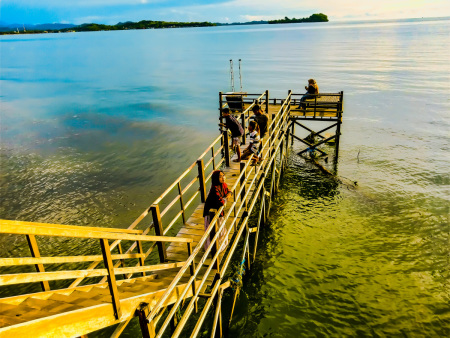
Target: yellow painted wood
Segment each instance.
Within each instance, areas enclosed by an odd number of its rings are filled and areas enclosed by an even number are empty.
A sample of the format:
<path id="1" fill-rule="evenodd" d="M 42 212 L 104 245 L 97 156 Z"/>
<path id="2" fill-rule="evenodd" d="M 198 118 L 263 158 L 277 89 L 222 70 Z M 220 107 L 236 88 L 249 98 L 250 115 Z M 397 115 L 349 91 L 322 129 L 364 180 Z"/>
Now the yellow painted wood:
<path id="1" fill-rule="evenodd" d="M 172 242 L 189 242 L 189 240 L 175 237 L 157 236 L 134 235 L 130 234 L 112 233 L 108 232 L 85 230 L 81 229 L 63 228 L 60 229 L 52 226 L 44 227 L 45 226 L 33 228 L 32 222 L 11 221 L 7 220 L 0 220 L 0 233 L 12 234 L 16 234 L 48 236 L 72 237 L 79 238 L 104 239 L 113 239 L 139 241 L 137 240 L 145 241 Z"/>
<path id="2" fill-rule="evenodd" d="M 20 222 L 26 224 L 30 224 L 30 226 L 37 227 L 56 227 L 60 229 L 71 229 L 73 230 L 98 231 L 123 233 L 138 234 L 142 234 L 144 230 L 130 229 L 115 228 L 99 227 L 79 226 L 75 225 L 55 224 L 50 223 L 30 222 Z"/>
<path id="3" fill-rule="evenodd" d="M 111 304 L 104 304 L 63 313 L 41 318 L 32 313 L 36 318 L 31 322 L 26 322 L 11 326 L 0 328 L 0 337 L 30 337 L 30 332 L 33 332 L 32 338 L 47 337 L 75 337 L 95 331 L 105 327 L 119 323 L 133 316 L 136 308 L 141 302 L 155 303 L 157 298 L 164 294 L 165 288 L 160 290 L 121 300 L 122 317 L 116 320 L 113 315 Z M 173 290 L 165 305 L 173 304 L 177 300 L 178 296 L 185 286 L 182 283 Z M 192 293 L 187 294 L 190 297 Z"/>
<path id="4" fill-rule="evenodd" d="M 54 257 L 44 257 L 36 258 L 32 257 L 10 258 L 0 258 L 0 266 L 30 265 L 35 264 L 50 264 L 67 263 L 82 262 L 95 261 L 103 258 L 99 254 L 94 256 L 76 256 Z M 142 254 L 124 254 L 120 255 L 112 255 L 112 259 L 115 260 L 122 259 L 141 258 L 145 255 Z"/>
<path id="5" fill-rule="evenodd" d="M 145 279 L 137 280 L 117 281 L 117 289 L 122 315 L 115 320 L 112 313 L 111 296 L 106 283 L 101 283 L 102 287 L 92 286 L 61 290 L 60 292 L 44 292 L 36 294 L 36 300 L 22 296 L 9 298 L 10 305 L 16 304 L 22 310 L 27 309 L 27 320 L 36 319 L 28 323 L 19 323 L 23 319 L 15 319 L 6 312 L 3 316 L 0 309 L 0 323 L 10 323 L 11 327 L 0 330 L 0 337 L 4 333 L 10 334 L 30 332 L 36 332 L 36 336 L 79 336 L 113 324 L 128 322 L 134 314 L 134 310 L 141 301 L 149 302 L 151 307 L 156 304 L 181 267 L 188 258 L 186 243 L 191 243 L 194 251 L 197 255 L 193 261 L 197 264 L 202 261 L 203 248 L 197 248 L 199 242 L 204 233 L 203 204 L 199 204 L 187 220 L 183 219 L 183 224 L 175 237 L 157 236 L 143 236 L 140 230 L 123 231 L 119 229 L 84 227 L 42 224 L 33 230 L 31 223 L 27 222 L 27 232 L 21 232 L 19 223 L 14 223 L 16 229 L 8 228 L 14 221 L 0 221 L 0 233 L 5 233 L 28 234 L 42 236 L 65 236 L 83 238 L 115 239 L 114 248 L 120 240 L 168 241 L 167 258 L 171 263 L 144 267 L 114 268 L 114 275 L 121 274 L 125 275 L 145 271 L 158 271 L 158 278 L 146 282 Z M 276 135 L 264 138 L 263 163 L 251 168 L 248 162 L 244 162 L 246 168 L 245 197 L 252 208 L 255 200 L 250 201 L 250 197 L 256 189 L 256 178 L 270 169 L 264 164 L 278 156 L 272 153 L 270 147 L 278 146 L 279 140 L 283 135 L 278 131 Z M 180 201 L 181 210 L 186 211 L 189 205 L 199 193 L 199 189 L 190 197 L 185 194 L 189 188 L 195 184 L 198 178 L 193 178 L 183 190 L 180 180 L 190 173 L 197 165 L 195 161 L 153 204 L 159 206 L 160 201 L 177 186 L 184 198 L 176 198 L 163 204 L 173 206 L 176 213 L 176 202 Z M 44 257 L 37 260 L 30 257 L 6 259 L 0 259 L 0 264 L 10 265 L 62 263 L 92 260 L 99 261 L 99 256 L 86 256 L 82 257 Z M 235 190 L 236 196 L 240 195 L 240 181 L 239 163 L 231 162 L 229 167 L 224 169 L 229 187 Z M 210 154 L 216 155 L 220 154 L 219 136 L 198 160 L 217 165 L 224 160 L 212 159 Z M 95 275 L 104 276 L 105 269 L 76 271 L 68 277 L 73 271 L 48 272 L 65 274 L 64 278 L 83 278 Z M 333 117 L 335 113 L 326 109 L 313 111 L 306 110 L 295 112 L 300 117 L 319 118 Z M 279 117 L 272 120 L 271 115 L 279 110 L 282 105 L 264 103 L 269 116 L 270 131 L 279 126 Z M 183 269 L 182 277 L 167 299 L 166 303 L 177 297 L 183 289 L 183 285 L 189 278 L 189 273 Z M 40 281 L 29 274 L 0 275 L 0 282 L 16 283 L 19 275 L 26 275 L 34 281 Z M 229 217 L 226 226 L 228 230 L 235 222 L 240 220 L 245 209 L 236 207 L 237 218 Z M 139 258 L 133 254 L 111 255 L 111 260 Z M 209 257 L 201 268 L 197 278 L 201 279 L 211 262 Z M 212 272 L 199 292 L 203 292 L 215 280 Z M 204 189 L 209 192 L 211 168 L 207 169 Z M 163 223 L 166 227 L 179 224 L 180 210 L 174 220 Z M 133 228 L 150 212 L 148 208 L 129 228 Z M 36 310 L 40 310 L 48 318 L 40 318 Z M 232 202 L 231 199 L 225 211 L 226 215 Z M 81 308 L 74 311 L 69 310 L 72 306 Z M 56 315 L 48 315 L 56 311 L 62 311 Z M 235 229 L 231 228 L 230 239 Z M 165 235 L 169 229 L 162 229 Z M 61 274 L 52 277 L 63 278 Z M 169 210 L 165 208 L 161 216 Z M 77 277 L 76 273 L 81 273 L 82 277 Z M 190 288 L 189 298 L 194 288 Z M 43 276 L 51 277 L 44 272 Z M 219 261 L 224 257 L 220 254 Z"/>
<path id="6" fill-rule="evenodd" d="M 23 295 L 8 297 L 0 299 L 0 304 L 11 304 L 15 305 L 19 304 L 25 300 L 26 298 L 31 297 L 41 299 L 47 299 L 51 296 L 55 294 L 55 293 L 65 295 L 69 295 L 76 291 L 87 292 L 91 290 L 94 286 L 99 287 L 106 287 L 108 283 L 102 283 L 98 284 L 93 284 L 57 290 L 54 290 L 46 292 L 41 292 Z M 116 284 L 120 285 L 123 283 L 129 283 L 142 280 L 153 280 L 157 275 L 151 275 L 144 277 L 138 277 L 131 280 L 118 280 Z"/>
<path id="7" fill-rule="evenodd" d="M 58 271 L 54 272 L 32 273 L 12 274 L 0 275 L 0 285 L 10 285 L 22 283 L 27 283 L 44 281 L 57 280 L 71 279 L 83 277 L 92 277 L 107 276 L 108 274 L 107 269 L 97 269 L 95 270 L 90 270 Z M 114 274 L 121 274 L 143 272 L 148 272 L 174 268 L 183 266 L 184 262 L 177 263 L 172 263 L 147 266 L 142 266 L 122 268 L 114 268 Z"/>

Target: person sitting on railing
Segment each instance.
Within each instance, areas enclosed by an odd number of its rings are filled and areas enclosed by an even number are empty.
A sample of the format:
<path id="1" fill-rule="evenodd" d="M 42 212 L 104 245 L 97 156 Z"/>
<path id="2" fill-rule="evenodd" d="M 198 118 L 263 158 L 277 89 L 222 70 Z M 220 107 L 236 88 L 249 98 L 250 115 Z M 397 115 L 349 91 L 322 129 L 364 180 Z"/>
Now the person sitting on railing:
<path id="1" fill-rule="evenodd" d="M 258 104 L 255 104 L 252 109 L 252 110 L 254 114 L 253 118 L 257 123 L 259 127 L 259 133 L 261 140 L 265 135 L 267 131 L 268 117 L 266 114 L 264 114 L 261 108 Z"/>
<path id="2" fill-rule="evenodd" d="M 231 145 L 232 149 L 235 149 L 237 155 L 237 159 L 232 160 L 235 162 L 240 162 L 241 160 L 240 139 L 244 133 L 244 131 L 241 125 L 234 116 L 230 115 L 230 109 L 226 108 L 222 110 L 222 115 L 225 119 L 226 123 L 220 123 L 219 126 L 225 127 L 231 131 L 232 137 L 232 143 Z"/>
<path id="3" fill-rule="evenodd" d="M 260 161 L 260 157 L 258 156 L 259 144 L 260 144 L 259 127 L 256 121 L 250 121 L 248 126 L 250 141 L 249 145 L 244 151 L 242 156 L 242 160 L 246 160 L 250 158 L 252 161 L 252 165 L 255 165 L 257 161 Z"/>
<path id="4" fill-rule="evenodd" d="M 319 93 L 319 88 L 315 80 L 313 79 L 309 79 L 308 82 L 308 86 L 305 86 L 305 89 L 308 91 L 302 96 L 301 100 L 300 98 L 301 103 L 298 108 L 306 108 L 306 106 L 303 102 L 307 100 L 308 99 L 312 99 L 318 95 Z"/>
<path id="5" fill-rule="evenodd" d="M 221 207 L 226 205 L 227 199 L 232 198 L 232 193 L 225 182 L 225 174 L 220 170 L 216 170 L 212 173 L 211 180 L 211 187 L 205 202 L 203 215 L 204 219 L 204 228 L 206 232 L 211 222 L 210 209 L 218 209 Z M 226 235 L 227 231 L 226 226 L 224 226 L 219 238 L 220 251 L 223 251 L 226 247 L 228 243 L 228 239 Z M 222 211 L 218 219 L 217 223 L 219 228 L 223 224 L 224 220 L 224 212 Z M 207 250 L 210 244 L 210 237 L 208 237 L 204 244 L 205 251 Z"/>

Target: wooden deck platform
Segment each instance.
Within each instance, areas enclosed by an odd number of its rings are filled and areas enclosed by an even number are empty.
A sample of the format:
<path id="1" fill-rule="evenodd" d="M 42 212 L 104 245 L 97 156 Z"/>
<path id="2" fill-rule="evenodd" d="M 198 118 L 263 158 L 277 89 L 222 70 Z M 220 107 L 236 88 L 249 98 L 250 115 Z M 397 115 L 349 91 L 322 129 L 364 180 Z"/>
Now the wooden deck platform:
<path id="1" fill-rule="evenodd" d="M 296 120 L 307 119 L 332 121 L 337 128 L 337 139 L 342 116 L 342 93 L 325 95 L 320 100 L 316 99 L 304 109 L 298 109 L 300 94 L 290 94 L 284 99 L 269 99 L 267 91 L 261 95 L 241 94 L 242 109 L 240 116 L 244 128 L 252 117 L 251 108 L 255 103 L 261 104 L 269 117 L 268 132 L 262 143 L 262 161 L 253 167 L 247 160 L 236 164 L 230 150 L 228 133 L 224 131 L 186 171 L 147 209 L 126 229 L 118 229 L 0 220 L 0 233 L 26 237 L 32 257 L 0 258 L 0 267 L 34 265 L 37 272 L 9 273 L 0 274 L 0 287 L 24 283 L 41 283 L 42 292 L 0 298 L 0 337 L 77 337 L 114 325 L 115 330 L 111 337 L 118 337 L 133 317 L 138 315 L 143 337 L 161 336 L 171 322 L 174 327 L 173 337 L 180 334 L 193 311 L 197 311 L 199 297 L 207 300 L 198 316 L 192 336 L 197 336 L 212 305 L 216 301 L 212 331 L 221 330 L 221 310 L 222 293 L 231 283 L 223 278 L 233 258 L 249 267 L 256 254 L 259 230 L 269 215 L 271 201 L 274 196 L 284 168 L 289 140 L 299 139 L 294 133 L 294 124 L 307 128 Z M 210 229 L 205 233 L 203 215 L 204 200 L 209 189 L 212 170 L 220 168 L 225 172 L 227 184 L 234 194 L 225 207 L 225 226 L 229 234 L 229 244 L 223 253 L 216 252 L 219 235 L 215 236 L 217 215 L 212 219 Z M 40 238 L 52 236 L 91 239 L 99 240 L 102 255 L 97 256 L 41 257 L 36 237 Z M 47 271 L 44 266 L 51 264 L 81 263 L 91 262 L 88 268 Z M 48 281 L 74 280 L 68 288 L 51 290 Z M 253 209 L 259 210 L 256 226 L 249 228 L 248 221 Z M 103 277 L 99 283 L 81 285 L 88 277 Z M 161 261 L 149 263 L 148 256 L 156 249 Z M 205 253 L 203 244 L 211 234 L 211 245 Z M 182 309 L 183 315 L 175 323 L 174 319 L 177 309 Z M 149 249 L 143 250 L 143 242 L 153 243 Z M 220 109 L 226 107 L 220 93 Z M 237 252 L 238 243 L 242 243 L 242 253 Z M 315 146 L 304 140 L 300 140 L 310 148 Z M 241 152 L 246 148 L 247 141 L 241 145 Z M 175 237 L 166 236 L 176 230 Z M 250 251 L 250 237 L 252 241 L 252 255 Z"/>

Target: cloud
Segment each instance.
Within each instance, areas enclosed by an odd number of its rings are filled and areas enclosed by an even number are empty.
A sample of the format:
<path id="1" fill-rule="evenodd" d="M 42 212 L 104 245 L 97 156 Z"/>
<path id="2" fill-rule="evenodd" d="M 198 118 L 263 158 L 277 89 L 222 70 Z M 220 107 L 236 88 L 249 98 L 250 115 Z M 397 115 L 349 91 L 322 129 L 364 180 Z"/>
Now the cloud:
<path id="1" fill-rule="evenodd" d="M 278 19 L 288 16 L 298 18 L 307 17 L 314 13 L 325 13 L 331 21 L 355 19 L 383 19 L 417 17 L 450 16 L 450 0 L 342 0 L 338 1 L 324 0 L 228 0 L 83 0 L 76 1 L 62 0 L 1 0 L 2 12 L 2 20 L 12 22 L 42 23 L 47 22 L 64 22 L 83 23 L 86 18 L 98 17 L 101 23 L 114 24 L 120 21 L 158 20 L 173 21 L 196 21 L 229 22 Z"/>

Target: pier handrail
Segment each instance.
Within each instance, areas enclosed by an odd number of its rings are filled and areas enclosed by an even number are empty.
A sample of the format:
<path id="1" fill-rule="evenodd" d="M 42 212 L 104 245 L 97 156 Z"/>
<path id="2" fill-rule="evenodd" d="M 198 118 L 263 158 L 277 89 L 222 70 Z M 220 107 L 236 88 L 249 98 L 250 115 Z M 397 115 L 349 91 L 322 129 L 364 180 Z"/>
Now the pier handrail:
<path id="1" fill-rule="evenodd" d="M 218 242 L 219 235 L 237 205 L 240 209 L 236 212 L 239 213 L 244 206 L 242 202 L 238 204 L 236 197 L 233 202 L 229 207 L 221 226 L 217 228 L 217 223 L 220 213 L 224 210 L 224 206 L 217 210 L 215 217 L 211 220 L 210 225 L 201 238 L 193 252 L 171 283 L 164 294 L 153 308 L 147 317 L 149 323 L 153 320 L 162 308 L 165 301 L 171 292 L 175 287 L 183 275 L 192 265 L 195 258 L 199 253 L 204 243 L 215 228 L 215 235 L 211 240 L 208 248 L 200 259 L 194 272 L 191 272 L 191 278 L 185 287 L 178 301 L 173 306 L 161 328 L 157 336 L 161 336 L 184 296 L 195 281 L 196 277 L 214 246 Z M 267 173 L 270 166 L 274 162 L 278 151 L 274 151 L 266 161 L 259 167 L 250 167 L 251 161 L 247 161 L 243 167 L 239 176 L 231 189 L 235 196 L 239 196 L 245 190 L 245 196 L 241 199 L 245 200 L 250 199 L 250 192 L 253 197 L 250 201 L 250 207 L 246 210 L 249 215 L 257 199 L 265 180 L 261 180 L 255 192 L 244 188 L 248 183 L 250 188 L 255 184 L 259 172 L 263 170 Z M 289 113 L 288 106 L 290 103 L 290 92 L 288 98 L 282 106 L 271 125 L 270 142 L 266 142 L 266 147 L 277 142 L 282 143 L 281 136 L 285 133 L 288 126 L 287 122 Z M 203 273 L 203 277 L 186 310 L 184 315 L 180 321 L 174 334 L 175 337 L 180 331 L 193 308 L 201 288 L 204 284 L 213 267 L 212 261 L 218 264 L 219 250 L 216 251 L 207 270 Z M 245 227 L 248 216 L 246 216 L 239 229 L 226 259 L 225 267 L 220 271 L 225 271 L 230 261 L 236 247 L 239 239 Z M 255 171 L 252 181 L 248 182 L 251 173 L 247 171 L 248 167 Z M 234 226 L 235 218 L 227 231 L 227 237 Z M 213 293 L 209 296 L 214 298 L 214 294 L 219 289 L 214 284 Z M 286 122 L 284 126 L 285 130 L 280 129 L 283 122 Z M 203 313 L 199 321 L 204 319 Z M 220 280 L 223 276 L 223 273 L 221 273 Z"/>
<path id="2" fill-rule="evenodd" d="M 197 309 L 199 298 L 208 298 L 196 320 L 191 337 L 197 337 L 214 301 L 216 303 L 212 331 L 214 336 L 220 316 L 220 306 L 223 290 L 233 284 L 223 279 L 242 239 L 243 243 L 240 266 L 246 263 L 250 269 L 250 249 L 252 242 L 253 260 L 255 259 L 260 226 L 269 215 L 271 202 L 276 193 L 285 164 L 289 137 L 294 138 L 294 125 L 301 114 L 290 115 L 295 96 L 303 95 L 290 92 L 277 106 L 275 98 L 269 115 L 269 94 L 266 90 L 264 94 L 246 94 L 245 101 L 241 95 L 242 105 L 240 116 L 245 132 L 243 138 L 247 135 L 247 124 L 252 115 L 251 111 L 255 104 L 265 105 L 269 120 L 266 136 L 262 141 L 259 151 L 261 162 L 254 166 L 251 160 L 241 162 L 238 175 L 235 167 L 229 169 L 235 181 L 231 188 L 234 198 L 228 204 L 212 212 L 210 226 L 204 231 L 199 232 L 200 215 L 187 210 L 197 201 L 204 202 L 206 198 L 206 188 L 214 170 L 230 163 L 228 132 L 224 130 L 190 166 L 126 229 L 0 220 L 0 234 L 26 235 L 29 244 L 32 257 L 0 258 L 0 265 L 7 269 L 27 265 L 35 265 L 37 272 L 0 274 L 0 285 L 10 286 L 15 284 L 40 282 L 44 292 L 35 295 L 40 299 L 47 299 L 49 295 L 59 290 L 50 291 L 48 281 L 76 279 L 69 287 L 60 290 L 86 290 L 91 286 L 109 286 L 115 321 L 108 321 L 109 325 L 120 322 L 112 336 L 117 337 L 129 322 L 135 310 L 139 313 L 140 322 L 143 333 L 145 320 L 151 324 L 147 329 L 153 330 L 164 313 L 164 321 L 158 328 L 157 337 L 161 337 L 171 322 L 176 326 L 173 337 L 179 336 L 194 309 Z M 37 245 L 36 236 L 68 237 L 82 239 L 100 240 L 101 255 L 95 254 L 75 256 L 41 257 Z M 129 288 L 128 283 L 134 274 L 142 274 L 144 280 L 151 274 L 151 280 L 155 277 L 155 272 L 168 269 L 177 269 L 175 279 L 170 271 L 171 284 L 158 290 L 158 298 L 130 298 L 135 302 L 130 309 L 128 299 L 119 300 L 118 285 L 121 292 Z M 89 267 L 59 270 L 55 271 L 45 271 L 44 264 L 68 264 L 93 262 Z M 343 96 L 342 92 L 330 94 L 336 107 L 337 116 L 341 119 Z M 151 256 L 152 265 L 145 265 L 145 260 L 153 251 L 156 246 L 159 251 L 160 264 L 154 264 L 155 256 Z M 256 225 L 248 220 L 259 200 L 260 209 Z M 187 228 L 174 237 L 166 236 L 174 233 L 178 221 L 193 228 Z M 222 255 L 220 248 L 223 230 L 230 241 Z M 84 278 L 102 278 L 100 282 L 78 286 Z M 180 243 L 168 249 L 171 264 L 167 259 L 164 245 L 170 242 Z M 8 297 L 7 302 L 17 302 L 25 299 L 26 295 Z M 122 241 L 132 241 L 127 251 L 123 251 L 121 245 Z M 181 306 L 183 314 L 180 319 L 173 318 Z M 180 249 L 182 243 L 187 244 L 187 257 Z M 135 266 L 124 266 L 124 260 L 132 261 Z M 223 211 L 225 220 L 220 224 L 219 216 Z M 209 238 L 210 243 L 206 250 L 202 248 Z M 150 243 L 145 252 L 142 242 Z M 142 303 L 136 310 L 136 303 L 142 301 L 150 303 Z M 323 137 L 324 141 L 314 144 L 319 145 L 330 139 Z M 136 229 L 140 224 L 145 224 L 144 229 Z M 104 263 L 104 268 L 96 268 L 99 263 Z M 118 254 L 111 253 L 114 248 L 118 248 Z M 121 317 L 121 302 L 125 317 Z M 149 221 L 141 222 L 150 214 Z M 220 103 L 220 110 L 227 106 Z M 193 248 L 193 236 L 197 244 Z M 124 278 L 116 280 L 116 274 Z M 274 106 L 278 110 L 272 114 Z M 314 104 L 319 102 L 316 96 Z M 326 127 L 320 133 L 332 127 Z"/>
<path id="3" fill-rule="evenodd" d="M 204 171 L 205 167 L 203 160 L 208 153 L 220 142 L 222 141 L 223 135 L 219 135 L 200 156 L 197 161 L 191 164 L 165 191 L 146 209 L 137 217 L 126 230 L 134 230 L 149 214 L 158 213 L 160 219 L 174 206 L 177 201 L 183 202 L 184 209 L 188 208 L 200 193 L 201 186 L 195 190 L 185 203 L 182 200 L 183 196 L 196 182 L 201 180 L 198 174 L 182 188 L 181 181 L 193 171 L 196 167 Z M 165 236 L 171 229 L 180 216 L 185 217 L 183 207 L 172 219 L 167 222 L 168 226 L 163 229 L 162 224 L 158 224 L 158 228 L 155 227 L 155 219 L 151 220 L 144 230 L 142 230 L 143 234 L 147 234 L 153 229 L 160 232 L 156 236 Z M 175 187 L 178 187 L 178 194 L 165 206 L 164 210 L 159 213 L 159 205 L 170 193 Z M 158 247 L 161 262 L 163 262 L 165 255 L 163 246 Z M 75 287 L 81 283 L 84 278 L 79 278 L 71 284 L 71 287 Z M 100 262 L 100 260 L 95 260 L 87 269 L 94 269 Z M 155 247 L 156 243 L 145 252 L 145 257 L 149 256 Z M 224 159 L 222 158 L 212 165 L 214 169 L 223 163 Z M 111 250 L 117 247 L 122 241 L 116 240 L 111 245 Z M 203 187 L 210 179 L 212 172 L 204 178 Z M 136 249 L 136 245 L 132 245 L 125 253 L 129 253 Z M 222 145 L 214 154 L 217 157 L 224 147 Z M 114 267 L 119 266 L 120 262 L 117 262 Z M 102 282 L 106 281 L 103 278 Z"/>
<path id="4" fill-rule="evenodd" d="M 99 277 L 106 277 L 111 296 L 111 301 L 116 319 L 120 318 L 121 312 L 119 294 L 115 275 L 121 275 L 129 277 L 136 273 L 140 273 L 144 276 L 148 273 L 163 270 L 184 267 L 184 261 L 164 264 L 146 265 L 145 260 L 147 256 L 142 247 L 142 242 L 166 243 L 171 242 L 184 243 L 189 245 L 193 242 L 192 238 L 157 236 L 148 236 L 139 230 L 135 230 L 99 227 L 87 227 L 59 224 L 41 223 L 6 220 L 0 220 L 0 234 L 25 235 L 29 245 L 32 257 L 22 257 L 0 258 L 0 266 L 9 268 L 26 265 L 35 265 L 37 272 L 5 273 L 0 273 L 0 285 L 5 286 L 19 284 L 40 282 L 44 292 L 50 291 L 49 281 Z M 62 237 L 81 239 L 94 239 L 99 240 L 101 255 L 87 255 L 52 257 L 42 257 L 35 236 Z M 103 262 L 105 269 L 85 269 L 75 268 L 67 270 L 45 271 L 44 264 L 60 264 L 81 263 L 90 261 Z M 111 254 L 109 240 L 122 240 L 133 241 L 138 250 L 138 254 L 121 254 L 115 255 Z M 125 267 L 125 260 L 138 259 L 138 266 L 132 267 Z M 116 259 L 123 267 L 115 268 L 113 263 Z M 66 288 L 54 289 L 55 293 Z M 95 286 L 102 283 L 89 284 Z"/>
<path id="5" fill-rule="evenodd" d="M 68 228 L 62 227 L 58 224 L 48 224 L 45 227 L 44 223 L 40 223 L 35 227 L 33 222 L 29 222 L 5 220 L 0 220 L 0 233 L 7 234 L 25 235 L 44 236 L 52 236 L 94 239 L 114 239 L 138 241 L 180 242 L 187 243 L 193 241 L 188 239 L 179 237 L 147 236 L 149 235 L 130 234 L 125 232 L 122 233 L 115 230 L 111 231 L 100 230 L 102 231 L 90 230 L 93 228 L 86 229 L 82 226 L 78 226 L 78 228 Z"/>
<path id="6" fill-rule="evenodd" d="M 215 158 L 223 152 L 225 143 L 223 134 L 215 139 L 191 166 L 186 169 L 152 204 L 152 205 L 143 212 L 127 229 L 133 229 L 148 215 L 153 208 L 158 208 L 163 199 L 177 186 L 180 193 L 172 199 L 159 214 L 160 219 L 167 214 L 170 209 L 174 206 L 176 202 L 180 201 L 183 206 L 181 210 L 170 220 L 165 224 L 169 224 L 165 227 L 159 227 L 159 235 L 165 235 L 171 230 L 173 226 L 178 220 L 181 215 L 184 223 L 186 218 L 184 210 L 189 207 L 198 195 L 202 193 L 201 189 L 205 190 L 206 184 L 211 179 L 212 171 L 219 167 L 224 163 L 225 159 L 223 157 L 215 163 Z M 182 179 L 189 175 L 196 166 L 203 171 L 207 169 L 213 163 L 213 168 L 209 174 L 205 176 L 203 181 L 199 174 L 195 177 L 183 188 L 180 183 Z M 241 114 L 244 118 L 244 126 L 250 117 L 249 113 L 255 102 L 268 102 L 268 92 L 267 92 L 260 94 L 249 94 L 257 96 L 246 110 Z M 186 204 L 182 202 L 183 195 L 198 181 L 200 181 L 200 187 L 194 191 L 192 195 L 188 197 Z M 148 232 L 153 228 L 157 230 L 154 219 L 144 231 Z M 210 151 L 212 152 L 211 157 L 207 163 L 203 164 L 203 160 Z M 160 255 L 161 259 L 165 256 L 163 247 L 159 247 Z M 214 146 L 221 141 L 222 145 L 214 152 Z M 94 262 L 90 268 L 94 268 L 97 262 Z M 112 243 L 112 247 L 116 245 L 121 242 Z M 148 255 L 154 247 L 146 254 Z"/>

